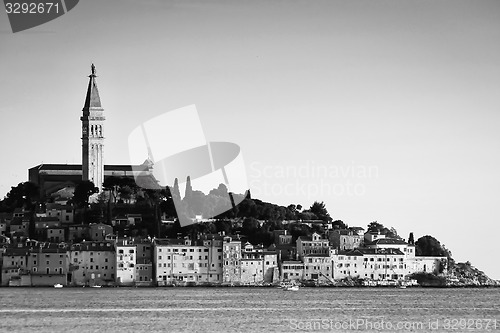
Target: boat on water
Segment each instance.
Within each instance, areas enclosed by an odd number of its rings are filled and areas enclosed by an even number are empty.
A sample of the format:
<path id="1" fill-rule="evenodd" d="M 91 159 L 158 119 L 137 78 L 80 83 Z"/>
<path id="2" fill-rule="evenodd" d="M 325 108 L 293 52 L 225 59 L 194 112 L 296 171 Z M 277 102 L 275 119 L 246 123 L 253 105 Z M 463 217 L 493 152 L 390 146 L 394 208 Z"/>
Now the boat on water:
<path id="1" fill-rule="evenodd" d="M 294 284 L 294 283 L 289 282 L 287 283 L 282 283 L 279 288 L 280 288 L 286 291 L 298 291 L 300 288 L 298 284 Z"/>
<path id="2" fill-rule="evenodd" d="M 58 283 L 59 284 L 54 284 L 54 288 L 63 288 L 63 285 Z"/>
<path id="3" fill-rule="evenodd" d="M 289 286 L 284 288 L 284 290 L 289 291 L 299 291 L 299 289 L 300 289 L 298 285 L 292 285 L 294 286 Z"/>
<path id="4" fill-rule="evenodd" d="M 99 285 L 94 285 L 90 287 L 94 288 L 100 288 L 103 286 Z"/>

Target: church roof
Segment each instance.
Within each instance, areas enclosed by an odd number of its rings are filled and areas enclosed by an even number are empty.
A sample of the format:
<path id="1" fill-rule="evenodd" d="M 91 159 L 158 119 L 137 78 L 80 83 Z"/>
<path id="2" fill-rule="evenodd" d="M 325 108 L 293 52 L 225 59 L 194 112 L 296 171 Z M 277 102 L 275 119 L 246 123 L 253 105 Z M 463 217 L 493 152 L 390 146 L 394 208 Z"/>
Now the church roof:
<path id="1" fill-rule="evenodd" d="M 91 73 L 88 78 L 90 78 L 86 96 L 85 104 L 84 105 L 84 109 L 91 108 L 101 108 L 101 103 L 99 94 L 96 82 L 96 72 L 94 64 L 92 64 L 91 69 Z"/>
<path id="2" fill-rule="evenodd" d="M 29 169 L 31 170 L 35 169 L 42 170 L 82 170 L 82 166 L 79 164 L 40 164 Z M 143 164 L 144 165 L 105 165 L 104 168 L 105 170 L 114 171 L 148 171 L 147 166 Z"/>

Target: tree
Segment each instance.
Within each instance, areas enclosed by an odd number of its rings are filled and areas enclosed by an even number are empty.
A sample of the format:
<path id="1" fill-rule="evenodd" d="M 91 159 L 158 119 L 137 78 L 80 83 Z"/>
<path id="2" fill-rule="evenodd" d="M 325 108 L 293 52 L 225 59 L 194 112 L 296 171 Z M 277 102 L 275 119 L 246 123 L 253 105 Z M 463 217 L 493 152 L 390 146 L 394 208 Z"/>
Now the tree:
<path id="1" fill-rule="evenodd" d="M 83 221 L 89 221 L 89 216 L 87 213 L 87 209 L 89 205 L 89 200 L 90 196 L 94 194 L 99 192 L 99 189 L 95 186 L 93 182 L 86 180 L 88 181 L 82 181 L 76 185 L 73 197 L 71 200 L 74 205 L 80 208 L 83 208 Z"/>
<path id="2" fill-rule="evenodd" d="M 308 210 L 305 210 L 300 213 L 299 214 L 299 218 L 302 220 L 315 220 L 319 218 L 315 215 L 315 214 Z"/>
<path id="3" fill-rule="evenodd" d="M 331 222 L 332 220 L 325 206 L 324 202 L 319 202 L 315 201 L 312 205 L 309 210 L 314 214 L 321 220 L 322 220 L 326 222 Z"/>
<path id="4" fill-rule="evenodd" d="M 332 228 L 335 229 L 347 229 L 348 227 L 347 223 L 346 225 L 342 220 L 336 220 L 332 222 Z"/>
<path id="5" fill-rule="evenodd" d="M 381 232 L 385 227 L 381 224 L 376 221 L 373 221 L 368 224 L 367 229 L 368 232 Z"/>
<path id="6" fill-rule="evenodd" d="M 91 195 L 99 192 L 99 189 L 95 186 L 93 182 L 86 180 L 88 181 L 82 181 L 76 185 L 73 197 L 73 203 L 80 207 L 87 208 L 89 203 L 89 199 Z"/>
<path id="7" fill-rule="evenodd" d="M 416 256 L 445 256 L 451 259 L 451 252 L 446 249 L 437 239 L 429 235 L 421 237 L 415 242 L 416 250 Z"/>
<path id="8" fill-rule="evenodd" d="M 39 200 L 39 189 L 37 185 L 31 182 L 22 182 L 15 187 L 11 187 L 11 190 L 7 194 L 2 202 L 1 200 L 0 209 L 1 211 L 5 211 L 12 212 L 16 208 L 21 208 L 23 207 L 29 210 L 33 209 Z"/>

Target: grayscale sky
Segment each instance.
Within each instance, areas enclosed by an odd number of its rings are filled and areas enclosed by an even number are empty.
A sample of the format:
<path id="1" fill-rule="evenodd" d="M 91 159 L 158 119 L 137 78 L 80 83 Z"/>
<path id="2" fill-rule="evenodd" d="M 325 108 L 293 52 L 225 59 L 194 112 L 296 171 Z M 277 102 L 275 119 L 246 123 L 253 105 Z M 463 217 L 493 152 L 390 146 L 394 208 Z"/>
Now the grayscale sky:
<path id="1" fill-rule="evenodd" d="M 107 118 L 105 128 L 105 159 L 108 164 L 128 164 L 127 136 L 136 126 L 164 112 L 196 103 L 208 140 L 234 142 L 241 146 L 253 197 L 283 205 L 294 203 L 309 207 L 314 200 L 324 201 L 333 218 L 340 219 L 352 226 L 365 226 L 373 220 L 397 229 L 404 239 L 412 230 L 417 238 L 429 233 L 445 244 L 459 261 L 468 260 L 494 278 L 500 279 L 500 267 L 492 260 L 499 252 L 496 242 L 500 231 L 500 18 L 500 1 L 423 0 L 223 1 L 84 0 L 65 16 L 33 29 L 12 35 L 5 12 L 0 12 L 0 115 L 1 164 L 0 197 L 6 194 L 10 187 L 27 180 L 27 169 L 41 163 L 81 163 L 81 115 L 91 62 L 96 63 L 98 87 Z"/>

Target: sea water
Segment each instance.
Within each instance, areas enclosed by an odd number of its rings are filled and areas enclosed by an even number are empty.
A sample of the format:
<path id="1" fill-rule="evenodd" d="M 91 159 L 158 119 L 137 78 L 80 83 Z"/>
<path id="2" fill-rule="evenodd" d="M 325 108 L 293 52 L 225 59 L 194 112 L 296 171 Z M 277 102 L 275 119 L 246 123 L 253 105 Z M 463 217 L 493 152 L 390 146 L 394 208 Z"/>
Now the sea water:
<path id="1" fill-rule="evenodd" d="M 500 331 L 500 289 L 364 288 L 302 288 L 298 291 L 286 291 L 275 288 L 176 288 L 0 288 L 0 332 L 208 332 L 408 332 L 487 332 Z"/>

